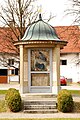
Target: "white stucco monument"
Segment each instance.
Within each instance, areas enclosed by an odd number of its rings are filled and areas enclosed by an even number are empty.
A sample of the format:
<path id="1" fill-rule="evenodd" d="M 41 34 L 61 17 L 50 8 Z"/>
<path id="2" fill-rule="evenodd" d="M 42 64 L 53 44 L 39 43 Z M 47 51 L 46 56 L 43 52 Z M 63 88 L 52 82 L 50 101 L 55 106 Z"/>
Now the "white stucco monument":
<path id="1" fill-rule="evenodd" d="M 50 93 L 57 94 L 60 89 L 60 49 L 61 49 L 68 43 L 65 41 L 61 41 L 57 35 L 55 29 L 50 25 L 42 20 L 41 13 L 39 16 L 39 20 L 30 25 L 25 32 L 24 36 L 23 37 L 20 42 L 15 42 L 15 45 L 19 47 L 20 51 L 20 86 L 21 92 L 22 94 L 27 93 Z"/>

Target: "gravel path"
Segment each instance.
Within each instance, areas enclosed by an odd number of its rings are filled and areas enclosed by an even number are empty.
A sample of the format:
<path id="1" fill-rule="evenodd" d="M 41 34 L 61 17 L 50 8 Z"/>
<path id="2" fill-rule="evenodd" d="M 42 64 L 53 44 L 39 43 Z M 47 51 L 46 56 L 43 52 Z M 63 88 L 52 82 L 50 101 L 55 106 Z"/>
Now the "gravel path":
<path id="1" fill-rule="evenodd" d="M 60 113 L 46 114 L 34 114 L 20 113 L 0 113 L 0 118 L 80 118 L 80 114 L 78 113 L 79 114 L 75 113 Z"/>

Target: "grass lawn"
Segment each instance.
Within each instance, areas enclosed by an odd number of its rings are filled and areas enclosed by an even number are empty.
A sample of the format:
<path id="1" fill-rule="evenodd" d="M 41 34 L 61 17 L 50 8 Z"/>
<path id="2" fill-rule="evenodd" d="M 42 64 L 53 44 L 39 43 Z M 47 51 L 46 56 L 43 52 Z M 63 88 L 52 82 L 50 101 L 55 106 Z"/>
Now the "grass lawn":
<path id="1" fill-rule="evenodd" d="M 71 94 L 80 95 L 80 90 L 67 90 L 71 92 Z M 6 94 L 7 90 L 0 90 L 0 94 Z"/>
<path id="2" fill-rule="evenodd" d="M 6 103 L 5 105 L 5 100 L 0 100 L 0 114 L 2 112 L 6 112 L 7 110 Z"/>
<path id="3" fill-rule="evenodd" d="M 0 90 L 0 94 L 6 94 L 7 90 Z"/>
<path id="4" fill-rule="evenodd" d="M 76 95 L 80 95 L 80 90 L 69 90 L 73 96 L 73 94 Z"/>
<path id="5" fill-rule="evenodd" d="M 19 119 L 14 119 L 10 118 L 12 119 L 0 119 L 1 120 L 80 120 L 80 118 L 39 118 L 41 119 L 35 118 L 30 118 L 32 119 L 28 118 L 22 119 L 24 118 L 21 119 L 17 118 Z"/>

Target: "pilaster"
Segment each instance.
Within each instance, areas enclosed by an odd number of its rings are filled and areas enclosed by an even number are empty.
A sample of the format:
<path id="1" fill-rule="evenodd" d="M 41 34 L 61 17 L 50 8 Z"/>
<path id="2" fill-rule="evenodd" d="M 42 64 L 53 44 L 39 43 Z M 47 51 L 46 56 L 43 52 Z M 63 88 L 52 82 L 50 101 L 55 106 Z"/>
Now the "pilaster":
<path id="1" fill-rule="evenodd" d="M 29 82 L 28 77 L 28 49 L 24 47 L 24 51 L 23 49 L 24 53 L 24 56 L 23 54 L 24 60 L 24 93 L 28 93 L 29 92 L 29 88 L 27 87 L 29 87 L 29 83 L 27 82 Z"/>
<path id="2" fill-rule="evenodd" d="M 58 93 L 60 89 L 60 46 L 57 45 L 53 50 L 53 64 L 52 62 L 53 66 L 53 88 L 52 89 L 53 93 L 58 94 Z"/>
<path id="3" fill-rule="evenodd" d="M 20 93 L 23 94 L 24 82 L 24 65 L 23 52 L 23 45 L 20 45 Z"/>

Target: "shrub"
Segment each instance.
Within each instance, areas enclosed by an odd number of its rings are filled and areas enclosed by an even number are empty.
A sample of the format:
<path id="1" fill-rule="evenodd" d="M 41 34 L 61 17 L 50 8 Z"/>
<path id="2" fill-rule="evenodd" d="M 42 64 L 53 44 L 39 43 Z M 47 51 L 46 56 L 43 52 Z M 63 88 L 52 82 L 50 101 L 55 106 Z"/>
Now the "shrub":
<path id="1" fill-rule="evenodd" d="M 62 112 L 72 112 L 73 110 L 74 103 L 73 100 L 72 96 L 68 90 L 61 90 L 59 93 L 57 98 L 58 102 L 58 110 Z"/>
<path id="2" fill-rule="evenodd" d="M 7 106 L 10 110 L 10 111 L 15 112 L 17 112 L 21 110 L 21 107 L 22 103 L 21 98 L 19 91 L 13 88 L 10 88 L 7 92 L 5 96 L 5 98 Z"/>

